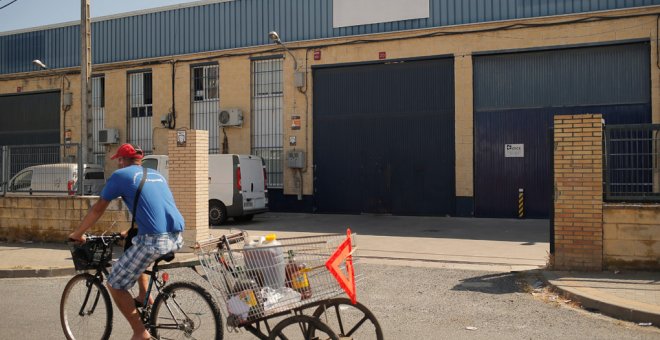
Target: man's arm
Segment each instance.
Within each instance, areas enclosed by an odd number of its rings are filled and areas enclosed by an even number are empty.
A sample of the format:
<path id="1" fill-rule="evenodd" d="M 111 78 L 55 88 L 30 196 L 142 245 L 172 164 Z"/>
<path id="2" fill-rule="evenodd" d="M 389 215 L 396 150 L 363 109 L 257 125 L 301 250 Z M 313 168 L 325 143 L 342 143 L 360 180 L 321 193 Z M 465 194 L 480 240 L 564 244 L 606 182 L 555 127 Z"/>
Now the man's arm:
<path id="1" fill-rule="evenodd" d="M 80 225 L 74 232 L 69 235 L 69 238 L 75 240 L 83 242 L 85 241 L 83 234 L 94 225 L 103 214 L 107 208 L 110 202 L 101 198 L 92 206 L 92 207 L 85 217 L 83 219 Z"/>

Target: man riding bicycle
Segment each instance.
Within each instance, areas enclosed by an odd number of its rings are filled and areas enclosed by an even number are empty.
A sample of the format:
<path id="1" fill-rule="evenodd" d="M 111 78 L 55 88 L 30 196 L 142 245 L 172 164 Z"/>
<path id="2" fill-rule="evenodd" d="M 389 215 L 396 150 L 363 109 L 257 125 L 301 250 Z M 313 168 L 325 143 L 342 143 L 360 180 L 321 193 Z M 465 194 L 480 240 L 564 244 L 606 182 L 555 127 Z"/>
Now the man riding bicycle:
<path id="1" fill-rule="evenodd" d="M 112 200 L 121 196 L 127 207 L 134 207 L 134 218 L 138 227 L 137 235 L 132 240 L 133 246 L 127 249 L 114 265 L 107 281 L 108 288 L 117 306 L 133 328 L 132 340 L 151 339 L 150 334 L 143 324 L 136 308 L 136 301 L 144 301 L 149 277 L 142 273 L 160 256 L 180 249 L 183 244 L 182 233 L 184 229 L 184 219 L 175 204 L 173 196 L 163 176 L 153 169 L 143 169 L 142 164 L 143 152 L 130 144 L 123 144 L 110 159 L 117 159 L 119 169 L 115 171 L 108 180 L 97 201 L 83 219 L 80 225 L 68 238 L 85 243 L 85 231 L 92 227 L 103 214 Z M 128 290 L 139 281 L 140 294 L 135 301 Z M 126 236 L 128 231 L 121 233 Z"/>

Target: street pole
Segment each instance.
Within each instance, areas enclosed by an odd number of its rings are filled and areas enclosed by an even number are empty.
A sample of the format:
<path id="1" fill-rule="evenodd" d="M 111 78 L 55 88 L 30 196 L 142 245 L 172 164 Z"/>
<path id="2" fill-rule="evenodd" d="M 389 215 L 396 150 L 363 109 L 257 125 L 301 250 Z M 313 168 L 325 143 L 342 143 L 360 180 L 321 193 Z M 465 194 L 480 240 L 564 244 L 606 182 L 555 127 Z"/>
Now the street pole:
<path id="1" fill-rule="evenodd" d="M 78 175 L 80 184 L 78 187 L 78 194 L 82 194 L 84 186 L 83 166 L 87 163 L 88 157 L 88 140 L 89 136 L 88 125 L 88 115 L 91 102 L 90 90 L 91 86 L 91 35 L 90 12 L 90 0 L 81 0 L 81 20 L 80 24 L 81 44 L 81 56 L 80 60 L 81 66 L 81 146 L 82 151 L 79 164 Z"/>

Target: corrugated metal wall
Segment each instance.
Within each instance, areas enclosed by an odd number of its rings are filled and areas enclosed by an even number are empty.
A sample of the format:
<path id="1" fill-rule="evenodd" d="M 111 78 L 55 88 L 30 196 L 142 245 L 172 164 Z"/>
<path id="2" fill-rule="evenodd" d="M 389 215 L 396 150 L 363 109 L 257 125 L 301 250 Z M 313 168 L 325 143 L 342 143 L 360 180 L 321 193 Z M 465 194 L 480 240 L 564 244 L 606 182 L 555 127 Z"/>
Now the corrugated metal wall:
<path id="1" fill-rule="evenodd" d="M 484 111 L 517 108 L 524 108 L 646 103 L 650 102 L 650 81 L 649 76 L 650 52 L 648 43 L 636 43 L 619 45 L 521 53 L 514 53 L 474 57 L 474 98 L 475 111 Z"/>
<path id="2" fill-rule="evenodd" d="M 430 0 L 430 18 L 336 28 L 332 27 L 333 0 L 235 0 L 106 20 L 92 23 L 93 63 L 98 64 L 137 59 L 269 44 L 267 33 L 271 30 L 277 30 L 284 41 L 292 41 L 335 37 L 493 21 L 626 8 L 660 4 L 659 0 Z M 75 25 L 32 32 L 0 36 L 0 74 L 37 70 L 30 61 L 38 58 L 44 60 L 52 69 L 79 65 L 79 28 Z"/>
<path id="3" fill-rule="evenodd" d="M 3 113 L 0 117 L 0 145 L 13 145 L 56 144 L 60 142 L 60 113 L 59 109 L 60 97 L 60 91 L 55 92 L 23 93 L 0 96 L 0 107 Z"/>
<path id="4" fill-rule="evenodd" d="M 454 71 L 453 57 L 433 60 L 409 61 L 390 64 L 375 64 L 314 69 L 314 80 L 314 199 L 317 211 L 333 213 L 390 213 L 402 215 L 436 215 L 455 214 Z"/>
<path id="5" fill-rule="evenodd" d="M 651 123 L 650 54 L 650 43 L 631 44 L 481 56 L 474 57 L 475 149 L 474 153 L 475 167 L 474 185 L 475 195 L 475 215 L 482 217 L 516 217 L 518 213 L 518 188 L 524 189 L 525 217 L 547 218 L 550 209 L 552 185 L 549 159 L 552 147 L 548 144 L 548 131 L 556 114 L 602 113 L 607 124 Z M 505 144 L 524 144 L 524 158 L 505 157 Z"/>

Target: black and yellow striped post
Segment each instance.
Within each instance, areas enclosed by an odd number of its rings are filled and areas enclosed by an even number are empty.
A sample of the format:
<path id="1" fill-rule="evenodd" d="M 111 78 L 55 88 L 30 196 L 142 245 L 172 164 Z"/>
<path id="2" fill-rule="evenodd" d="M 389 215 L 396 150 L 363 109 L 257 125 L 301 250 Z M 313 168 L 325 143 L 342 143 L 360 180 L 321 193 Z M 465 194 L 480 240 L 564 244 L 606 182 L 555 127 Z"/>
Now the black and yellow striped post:
<path id="1" fill-rule="evenodd" d="M 524 190 L 523 188 L 519 188 L 518 191 L 519 191 L 518 198 L 518 218 L 523 218 L 524 216 Z"/>

